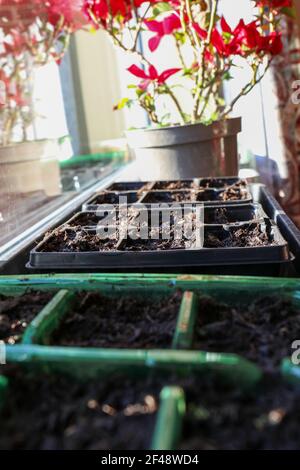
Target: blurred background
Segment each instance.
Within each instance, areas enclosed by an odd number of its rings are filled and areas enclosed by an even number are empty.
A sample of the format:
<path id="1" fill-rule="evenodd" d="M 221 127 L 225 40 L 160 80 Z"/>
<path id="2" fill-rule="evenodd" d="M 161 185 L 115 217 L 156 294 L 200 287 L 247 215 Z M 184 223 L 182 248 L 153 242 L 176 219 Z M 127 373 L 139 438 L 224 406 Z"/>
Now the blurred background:
<path id="1" fill-rule="evenodd" d="M 127 86 L 133 79 L 125 70 L 132 62 L 115 48 L 103 31 L 86 32 L 80 31 L 72 36 L 69 49 L 59 66 L 54 62 L 31 71 L 28 63 L 28 74 L 33 77 L 31 102 L 36 119 L 28 131 L 33 140 L 55 139 L 58 146 L 53 152 L 59 159 L 58 166 L 44 163 L 42 182 L 34 188 L 23 184 L 32 177 L 30 167 L 18 168 L 0 160 L 0 245 L 3 253 L 18 236 L 22 235 L 38 221 L 50 214 L 101 179 L 128 162 L 124 138 L 124 129 L 146 126 L 148 122 L 146 114 L 136 107 L 113 112 L 114 107 L 128 92 Z M 266 183 L 272 192 L 283 205 L 295 222 L 300 225 L 300 180 L 299 176 L 300 106 L 292 103 L 291 98 L 293 81 L 300 79 L 300 55 L 298 22 L 287 19 L 284 25 L 284 53 L 276 59 L 264 80 L 248 96 L 241 100 L 233 114 L 243 118 L 243 130 L 239 137 L 239 146 L 241 175 Z M 230 0 L 222 0 L 220 8 L 234 27 L 241 16 L 251 19 L 252 9 L 249 0 L 239 0 L 238 5 Z M 227 83 L 224 91 L 225 97 L 234 96 L 245 80 L 246 71 L 237 67 L 234 79 Z M 166 67 L 169 63 L 174 66 L 172 51 L 173 45 L 164 37 L 165 47 L 161 49 L 161 66 Z M 23 190 L 18 189 L 19 170 Z"/>

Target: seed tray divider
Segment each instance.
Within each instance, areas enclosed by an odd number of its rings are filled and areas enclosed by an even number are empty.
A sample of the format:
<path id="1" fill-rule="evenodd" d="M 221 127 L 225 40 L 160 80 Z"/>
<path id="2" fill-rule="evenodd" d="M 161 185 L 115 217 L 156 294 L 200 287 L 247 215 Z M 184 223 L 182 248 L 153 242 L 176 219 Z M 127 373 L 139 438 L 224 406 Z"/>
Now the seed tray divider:
<path id="1" fill-rule="evenodd" d="M 267 221 L 262 226 L 266 225 L 277 243 L 264 246 L 236 247 L 228 247 L 208 248 L 194 245 L 188 248 L 159 250 L 150 250 L 136 251 L 114 249 L 105 251 L 75 252 L 52 252 L 40 251 L 51 236 L 51 233 L 31 251 L 29 268 L 37 269 L 109 269 L 130 268 L 134 269 L 147 268 L 160 268 L 165 265 L 169 269 L 180 266 L 206 266 L 210 267 L 228 265 L 251 265 L 260 263 L 276 265 L 283 262 L 287 263 L 291 261 L 288 245 L 281 235 L 276 226 Z M 203 227 L 208 231 L 220 230 L 219 225 Z M 238 227 L 253 225 L 246 223 Z"/>
<path id="2" fill-rule="evenodd" d="M 227 190 L 225 189 L 220 189 L 208 188 L 210 189 L 192 190 L 183 189 L 175 190 L 169 190 L 165 191 L 159 190 L 145 191 L 142 196 L 137 202 L 145 204 L 164 203 L 179 203 L 183 204 L 196 203 L 203 203 L 204 205 L 208 205 L 217 207 L 221 205 L 225 205 L 248 204 L 253 202 L 253 198 L 249 190 L 241 190 L 241 194 L 244 196 L 242 199 L 234 200 L 230 200 L 225 201 L 216 199 L 219 194 Z M 198 196 L 205 193 L 209 192 L 216 197 L 212 199 L 197 200 Z M 186 193 L 188 199 L 183 199 L 177 202 L 176 199 L 172 199 L 172 195 L 177 193 L 178 195 Z M 156 199 L 160 195 L 162 200 L 155 200 L 154 202 L 148 199 L 153 195 Z M 168 192 L 170 195 L 169 199 L 167 196 Z M 84 205 L 85 211 L 88 207 Z"/>
<path id="3" fill-rule="evenodd" d="M 67 290 L 60 290 L 54 297 L 30 323 L 23 334 L 22 343 L 26 345 L 42 343 L 43 344 L 47 344 L 49 337 L 59 324 L 62 319 L 71 307 L 74 300 L 74 293 Z"/>
<path id="4" fill-rule="evenodd" d="M 204 213 L 204 224 L 207 226 L 215 225 L 224 226 L 238 226 L 247 223 L 262 223 L 268 218 L 260 204 L 256 203 L 251 204 L 229 205 L 224 205 L 219 207 L 213 206 L 205 206 L 200 203 L 191 202 L 189 205 L 192 212 L 196 213 L 201 208 Z M 62 229 L 68 226 L 73 227 L 81 226 L 83 230 L 93 229 L 101 224 L 106 215 L 97 215 L 97 211 L 88 210 L 88 211 L 78 212 L 65 222 L 56 228 L 57 230 Z M 239 221 L 222 223 L 216 222 L 205 222 L 206 214 L 210 211 L 215 211 L 219 209 L 224 209 L 228 211 L 234 211 L 253 210 L 255 218 L 251 219 L 251 218 Z M 140 216 L 140 214 L 151 209 L 157 211 L 157 213 L 162 214 L 165 212 L 184 211 L 184 205 L 179 203 L 175 206 L 171 208 L 161 207 L 157 204 L 158 208 L 154 208 L 153 205 L 137 203 L 131 206 L 132 212 L 128 211 L 127 214 L 127 219 L 128 223 L 132 222 L 135 219 Z M 87 215 L 87 214 L 94 215 L 100 219 L 95 223 L 91 223 L 87 225 L 84 225 L 80 223 L 75 223 L 78 218 L 80 222 L 80 217 Z M 112 211 L 115 211 L 115 215 L 120 215 L 119 206 L 115 205 Z M 108 213 L 109 216 L 109 211 L 101 210 Z M 117 216 L 114 223 L 117 223 Z"/>
<path id="5" fill-rule="evenodd" d="M 51 371 L 60 371 L 83 379 L 99 375 L 103 376 L 115 372 L 125 372 L 133 376 L 144 375 L 150 371 L 157 373 L 175 372 L 182 376 L 186 376 L 194 372 L 199 374 L 211 372 L 217 375 L 226 382 L 237 384 L 242 388 L 251 388 L 261 380 L 262 372 L 259 367 L 247 360 L 231 354 L 220 354 L 189 351 L 165 350 L 143 350 L 80 348 L 40 346 L 36 345 L 20 345 L 7 346 L 6 350 L 7 356 L 7 363 L 16 363 L 26 366 L 34 366 Z"/>
<path id="6" fill-rule="evenodd" d="M 18 295 L 32 289 L 47 291 L 52 290 L 56 291 L 60 289 L 83 290 L 100 290 L 104 292 L 138 292 L 148 288 L 163 292 L 179 289 L 190 291 L 203 292 L 208 295 L 217 296 L 224 300 L 229 301 L 237 295 L 241 295 L 247 300 L 258 293 L 262 295 L 269 293 L 283 295 L 287 294 L 294 295 L 300 290 L 300 284 L 299 279 L 287 278 L 260 277 L 246 276 L 228 276 L 192 274 L 144 274 L 132 273 L 128 274 L 116 273 L 93 273 L 89 274 L 77 273 L 73 274 L 48 274 L 18 275 L 0 276 L 0 292 L 6 295 Z"/>
<path id="7" fill-rule="evenodd" d="M 82 206 L 82 211 L 92 211 L 97 212 L 102 205 L 112 205 L 117 204 L 108 201 L 100 203 L 95 203 L 94 200 L 101 195 L 106 196 L 110 194 L 120 197 L 125 197 L 123 196 L 129 197 L 129 202 L 127 199 L 127 204 L 130 206 L 140 203 L 144 197 L 144 192 L 130 191 L 121 192 L 107 191 L 103 190 L 103 191 L 98 192 L 91 196 Z"/>
<path id="8" fill-rule="evenodd" d="M 160 394 L 160 402 L 152 444 L 151 450 L 175 450 L 179 442 L 181 432 L 182 424 L 186 409 L 185 398 L 184 392 L 180 387 L 172 386 L 168 387 L 164 387 Z"/>
<path id="9" fill-rule="evenodd" d="M 60 290 L 55 296 L 30 323 L 23 334 L 22 344 L 27 345 L 48 345 L 52 334 L 59 326 L 62 321 L 69 313 L 76 300 L 74 292 L 66 290 Z M 174 332 L 173 341 L 168 348 L 180 349 L 188 349 L 191 344 L 190 336 L 193 335 L 193 318 L 196 313 L 196 296 L 191 292 L 184 292 Z M 111 350 L 116 348 L 83 348 L 86 349 L 98 349 Z M 123 349 L 115 349 L 122 353 Z M 131 349 L 131 351 L 140 351 L 137 349 Z M 54 344 L 52 347 L 56 347 Z"/>
<path id="10" fill-rule="evenodd" d="M 196 294 L 192 292 L 188 291 L 184 293 L 181 304 L 172 346 L 175 349 L 191 349 L 193 339 L 194 331 L 194 327 L 198 309 L 198 299 Z"/>
<path id="11" fill-rule="evenodd" d="M 296 384 L 300 384 L 300 365 L 294 364 L 290 358 L 286 358 L 281 361 L 280 368 L 281 375 L 283 376 L 286 381 L 292 383 Z M 299 353 L 297 359 L 299 359 Z"/>

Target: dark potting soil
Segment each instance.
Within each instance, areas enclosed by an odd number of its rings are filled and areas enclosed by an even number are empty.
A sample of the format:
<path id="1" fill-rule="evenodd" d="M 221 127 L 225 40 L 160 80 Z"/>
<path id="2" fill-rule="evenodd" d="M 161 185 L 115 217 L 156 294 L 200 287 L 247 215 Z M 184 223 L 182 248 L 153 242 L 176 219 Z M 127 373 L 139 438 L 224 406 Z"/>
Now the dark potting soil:
<path id="1" fill-rule="evenodd" d="M 58 375 L 41 375 L 37 377 L 14 374 L 9 378 L 10 386 L 10 392 L 7 396 L 7 401 L 0 414 L 1 423 L 0 436 L 0 450 L 9 450 L 130 450 L 149 449 L 154 428 L 159 394 L 162 387 L 162 381 L 146 379 L 130 379 L 116 376 L 106 380 L 99 378 L 86 383 Z"/>
<path id="2" fill-rule="evenodd" d="M 191 201 L 192 196 L 192 192 L 186 191 L 176 191 L 172 192 L 164 191 L 158 192 L 160 191 L 150 191 L 145 197 L 142 201 L 144 203 L 152 203 L 150 204 L 159 203 L 164 203 L 180 202 Z"/>
<path id="3" fill-rule="evenodd" d="M 271 233 L 261 224 L 251 223 L 253 224 L 245 225 L 238 227 L 231 227 L 216 229 L 205 228 L 204 243 L 204 248 L 214 248 L 237 247 L 254 247 L 275 245 L 276 243 Z"/>
<path id="4" fill-rule="evenodd" d="M 242 190 L 238 187 L 229 187 L 223 191 L 219 191 L 211 189 L 206 189 L 196 192 L 195 197 L 196 202 L 220 201 L 225 201 L 223 202 L 231 201 L 244 200 L 248 198 L 248 194 L 246 191 Z"/>
<path id="5" fill-rule="evenodd" d="M 293 450 L 300 449 L 299 433 L 300 411 L 300 388 L 285 384 L 276 377 L 268 377 L 254 390 L 246 393 L 222 384 L 215 379 L 202 378 L 190 379 L 190 384 L 186 383 L 184 387 L 187 400 L 187 411 L 184 421 L 180 450 Z"/>
<path id="6" fill-rule="evenodd" d="M 141 239 L 135 240 L 129 239 L 121 245 L 121 250 L 128 251 L 152 251 L 175 250 L 179 250 L 187 248 L 185 240 L 156 240 L 152 239 L 146 240 Z"/>
<path id="7" fill-rule="evenodd" d="M 212 208 L 204 210 L 205 222 L 207 224 L 225 224 L 241 222 L 250 221 L 255 220 L 257 217 L 254 210 L 248 209 L 249 208 L 244 209 L 240 209 L 240 212 L 236 212 L 230 208 L 230 210 L 224 207 L 220 207 L 212 210 Z"/>
<path id="8" fill-rule="evenodd" d="M 19 296 L 5 296 L 0 293 L 0 340 L 8 344 L 14 344 L 19 342 L 25 329 L 34 318 L 45 306 L 55 294 L 52 292 L 29 291 Z"/>
<path id="9" fill-rule="evenodd" d="M 267 296 L 258 299 L 244 306 L 237 303 L 234 307 L 216 301 L 209 297 L 200 297 L 198 313 L 193 345 L 194 349 L 214 352 L 233 353 L 238 354 L 262 366 L 265 370 L 270 371 L 279 366 L 282 359 L 291 355 L 293 351 L 291 347 L 293 341 L 300 338 L 300 310 L 295 307 L 290 300 L 274 296 Z"/>
<path id="10" fill-rule="evenodd" d="M 110 348 L 150 349 L 157 348 L 170 348 L 175 328 L 181 300 L 181 296 L 179 292 L 163 299 L 134 297 L 126 296 L 111 298 L 95 292 L 83 293 L 78 294 L 72 310 L 63 320 L 50 339 L 52 345 L 89 347 Z"/>
<path id="11" fill-rule="evenodd" d="M 238 186 L 233 186 L 235 187 L 230 187 L 226 189 L 226 190 L 219 193 L 218 198 L 220 200 L 224 201 L 228 201 L 243 200 L 247 198 L 249 194 Z"/>
<path id="12" fill-rule="evenodd" d="M 138 201 L 139 197 L 140 197 L 138 193 L 132 192 L 116 193 L 118 192 L 106 192 L 104 191 L 103 193 L 99 193 L 93 200 L 88 203 L 92 205 L 103 204 L 115 204 L 134 203 Z"/>
<path id="13" fill-rule="evenodd" d="M 215 178 L 217 179 L 202 179 L 200 182 L 200 187 L 205 189 L 206 188 L 218 188 L 218 189 L 227 187 L 232 186 L 235 188 L 241 187 L 244 188 L 247 186 L 247 182 L 245 180 L 235 181 L 231 180 L 221 179 Z"/>
<path id="14" fill-rule="evenodd" d="M 43 244 L 39 251 L 44 252 L 94 252 L 115 250 L 118 240 L 114 238 L 101 239 L 96 233 L 89 232 L 85 230 L 80 226 L 76 226 L 72 227 L 66 227 L 54 230 L 49 238 L 49 233 L 45 236 Z"/>
<path id="15" fill-rule="evenodd" d="M 84 212 L 77 214 L 75 218 L 66 222 L 64 226 L 75 227 L 94 227 L 98 225 L 108 226 L 109 225 L 113 226 L 120 222 L 119 218 L 124 218 L 124 221 L 128 224 L 132 222 L 132 218 L 136 216 L 139 212 L 136 208 L 132 206 L 126 209 L 119 211 L 118 205 L 111 209 L 113 210 L 105 211 L 99 210 L 96 212 Z"/>
<path id="16" fill-rule="evenodd" d="M 229 214 L 227 209 L 225 208 L 218 208 L 214 210 L 213 213 L 209 219 L 209 220 L 205 222 L 207 223 L 226 224 L 230 222 L 229 219 Z"/>
<path id="17" fill-rule="evenodd" d="M 147 190 L 151 183 L 141 182 L 130 182 L 126 183 L 118 182 L 113 184 L 107 188 L 107 191 L 140 191 Z"/>

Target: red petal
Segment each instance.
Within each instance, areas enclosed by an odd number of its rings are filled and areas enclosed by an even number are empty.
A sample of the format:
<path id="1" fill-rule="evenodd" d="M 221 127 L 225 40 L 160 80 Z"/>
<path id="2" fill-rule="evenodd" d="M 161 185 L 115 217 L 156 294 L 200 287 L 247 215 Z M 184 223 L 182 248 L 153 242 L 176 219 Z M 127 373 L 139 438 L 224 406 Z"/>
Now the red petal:
<path id="1" fill-rule="evenodd" d="M 232 34 L 232 30 L 225 19 L 224 16 L 222 16 L 221 21 L 221 27 L 223 31 L 227 33 Z"/>
<path id="2" fill-rule="evenodd" d="M 158 48 L 161 41 L 162 37 L 158 35 L 155 36 L 149 39 L 148 46 L 151 52 L 153 52 Z"/>
<path id="3" fill-rule="evenodd" d="M 205 40 L 206 38 L 207 40 L 208 33 L 203 29 L 196 23 L 193 23 L 193 27 L 197 33 L 200 37 L 200 38 Z"/>
<path id="4" fill-rule="evenodd" d="M 173 69 L 168 69 L 161 73 L 158 78 L 158 82 L 161 83 L 165 83 L 168 78 L 181 70 L 180 68 L 171 68 Z"/>
<path id="5" fill-rule="evenodd" d="M 152 80 L 156 80 L 160 77 L 158 77 L 158 73 L 156 69 L 153 65 L 150 65 L 148 71 L 149 75 L 148 77 Z"/>

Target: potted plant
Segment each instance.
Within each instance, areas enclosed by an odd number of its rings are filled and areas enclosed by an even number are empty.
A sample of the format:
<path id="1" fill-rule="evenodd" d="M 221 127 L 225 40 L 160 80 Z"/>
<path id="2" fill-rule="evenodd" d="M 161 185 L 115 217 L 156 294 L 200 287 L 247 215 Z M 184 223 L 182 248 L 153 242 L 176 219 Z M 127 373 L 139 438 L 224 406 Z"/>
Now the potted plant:
<path id="1" fill-rule="evenodd" d="M 37 0 L 13 1 L 1 3 L 0 10 L 0 35 L 2 36 L 0 54 L 0 184 L 3 192 L 8 193 L 27 192 L 43 190 L 50 196 L 60 192 L 60 178 L 58 162 L 58 144 L 52 140 L 33 140 L 30 131 L 35 118 L 33 110 L 33 80 L 35 68 L 45 65 L 51 61 L 60 62 L 68 45 L 70 34 L 85 24 L 86 18 L 82 11 L 82 1 L 58 0 L 52 0 L 44 3 Z"/>
<path id="2" fill-rule="evenodd" d="M 223 16 L 218 15 L 219 0 L 172 0 L 168 1 L 152 0 L 85 0 L 85 10 L 93 23 L 107 32 L 117 46 L 133 58 L 133 64 L 127 69 L 139 82 L 129 86 L 134 96 L 124 98 L 116 107 L 132 106 L 135 101 L 147 112 L 151 125 L 146 129 L 132 130 L 127 132 L 129 148 L 140 164 L 141 176 L 148 179 L 185 178 L 200 176 L 218 176 L 235 175 L 238 171 L 237 135 L 241 129 L 241 118 L 230 118 L 231 112 L 239 99 L 248 94 L 263 77 L 268 69 L 273 57 L 281 52 L 282 46 L 279 22 L 280 16 L 292 6 L 292 0 L 252 0 L 254 19 L 248 24 L 242 18 L 235 27 L 231 27 Z M 224 82 L 231 79 L 231 69 L 236 66 L 249 68 L 250 80 L 242 86 L 238 94 L 228 103 L 224 102 L 223 87 Z M 157 51 L 167 45 L 164 55 L 167 63 L 169 46 L 165 37 L 172 37 L 177 57 L 175 62 L 163 70 L 157 66 Z M 183 94 L 182 87 L 187 88 L 188 94 Z"/>

